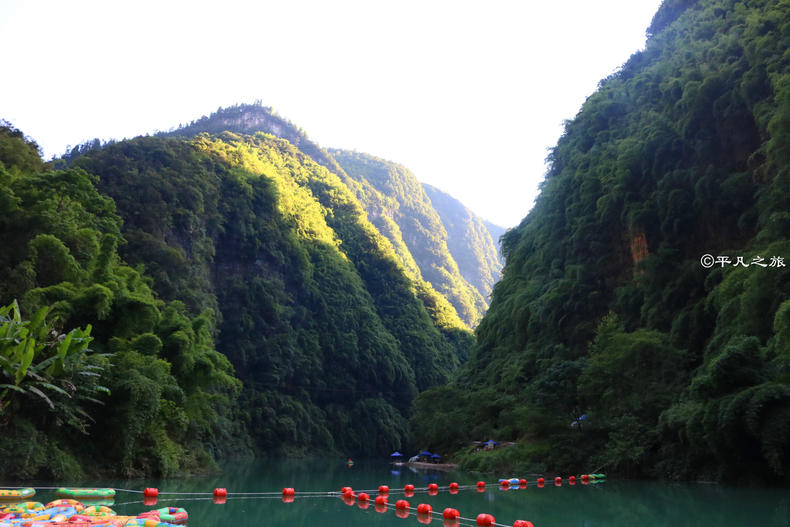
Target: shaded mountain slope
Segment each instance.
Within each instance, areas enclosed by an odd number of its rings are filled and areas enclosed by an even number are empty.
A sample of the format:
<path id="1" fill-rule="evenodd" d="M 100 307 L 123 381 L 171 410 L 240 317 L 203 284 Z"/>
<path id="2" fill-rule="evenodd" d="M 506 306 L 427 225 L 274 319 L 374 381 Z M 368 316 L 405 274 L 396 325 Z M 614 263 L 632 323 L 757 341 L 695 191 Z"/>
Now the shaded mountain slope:
<path id="1" fill-rule="evenodd" d="M 552 151 L 549 169 L 534 208 L 518 227 L 505 233 L 502 246 L 506 261 L 502 280 L 495 286 L 490 309 L 477 329 L 478 345 L 456 384 L 422 395 L 416 423 L 424 445 L 448 443 L 485 437 L 518 438 L 534 446 L 529 460 L 559 470 L 601 470 L 636 476 L 770 480 L 790 478 L 790 274 L 786 266 L 790 245 L 790 66 L 786 56 L 790 37 L 790 7 L 785 1 L 667 1 L 654 17 L 645 51 L 636 53 L 588 99 Z M 439 425 L 443 420 L 475 423 L 465 438 L 444 436 Z M 451 411 L 436 415 L 430 403 L 454 397 Z"/>

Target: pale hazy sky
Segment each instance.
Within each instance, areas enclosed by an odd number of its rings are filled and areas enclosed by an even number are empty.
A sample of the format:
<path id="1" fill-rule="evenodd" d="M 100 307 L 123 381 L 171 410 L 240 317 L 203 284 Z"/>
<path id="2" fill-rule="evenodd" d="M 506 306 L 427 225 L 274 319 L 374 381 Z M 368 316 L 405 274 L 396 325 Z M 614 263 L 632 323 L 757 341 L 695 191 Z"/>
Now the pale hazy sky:
<path id="1" fill-rule="evenodd" d="M 383 1 L 296 0 L 281 2 L 134 0 L 61 1 L 0 0 L 0 116 L 39 142 L 47 159 L 91 138 L 119 139 L 171 128 L 228 105 L 259 100 L 305 130 L 320 146 L 355 149 L 404 164 L 421 180 L 448 192 L 481 216 L 505 227 L 515 226 L 530 209 L 545 170 L 544 159 L 562 132 L 562 120 L 572 118 L 599 82 L 645 44 L 645 30 L 661 0 Z"/>

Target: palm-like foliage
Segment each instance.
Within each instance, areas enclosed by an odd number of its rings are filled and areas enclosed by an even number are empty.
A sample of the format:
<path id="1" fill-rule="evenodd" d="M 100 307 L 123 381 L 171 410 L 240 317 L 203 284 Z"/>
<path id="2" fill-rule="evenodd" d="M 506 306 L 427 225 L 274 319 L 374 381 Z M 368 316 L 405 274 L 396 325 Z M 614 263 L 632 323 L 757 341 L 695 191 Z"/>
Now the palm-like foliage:
<path id="1" fill-rule="evenodd" d="M 23 320 L 18 304 L 15 300 L 11 305 L 0 308 L 0 391 L 0 415 L 5 422 L 11 415 L 9 407 L 31 397 L 43 403 L 66 423 L 83 432 L 87 430 L 87 423 L 92 420 L 82 405 L 89 402 L 102 404 L 95 396 L 109 390 L 98 383 L 103 368 L 90 356 L 91 326 L 73 329 L 67 333 L 58 332 L 46 320 L 51 307 L 40 308 L 29 320 Z"/>

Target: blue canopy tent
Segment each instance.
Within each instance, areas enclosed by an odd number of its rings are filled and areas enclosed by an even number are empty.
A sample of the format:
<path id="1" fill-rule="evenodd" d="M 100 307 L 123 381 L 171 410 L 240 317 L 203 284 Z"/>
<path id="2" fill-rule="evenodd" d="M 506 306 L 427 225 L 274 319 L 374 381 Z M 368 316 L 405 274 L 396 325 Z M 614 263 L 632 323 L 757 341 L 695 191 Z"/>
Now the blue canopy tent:
<path id="1" fill-rule="evenodd" d="M 395 458 L 402 458 L 403 456 L 403 454 L 402 454 L 397 451 L 394 451 L 390 456 L 390 457 Z"/>
<path id="2" fill-rule="evenodd" d="M 431 457 L 433 454 L 428 451 L 423 451 L 418 454 L 418 456 L 420 461 L 431 461 Z"/>

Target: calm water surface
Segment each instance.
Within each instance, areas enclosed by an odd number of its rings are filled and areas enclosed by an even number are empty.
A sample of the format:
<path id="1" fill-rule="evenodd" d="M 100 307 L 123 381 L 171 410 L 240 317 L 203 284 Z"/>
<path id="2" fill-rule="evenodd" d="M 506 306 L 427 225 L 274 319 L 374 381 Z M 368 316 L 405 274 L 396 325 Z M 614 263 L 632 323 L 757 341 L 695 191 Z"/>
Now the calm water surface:
<path id="1" fill-rule="evenodd" d="M 390 503 L 402 498 L 402 487 L 409 482 L 420 488 L 436 482 L 440 487 L 455 481 L 462 485 L 472 485 L 481 478 L 490 483 L 488 489 L 480 494 L 476 489 L 462 490 L 454 496 L 444 489 L 434 496 L 419 492 L 407 499 L 413 507 L 428 502 L 436 513 L 431 525 L 442 526 L 441 512 L 447 507 L 458 508 L 462 517 L 474 519 L 481 513 L 493 514 L 498 524 L 511 526 L 516 519 L 531 520 L 536 527 L 604 527 L 647 526 L 790 527 L 790 492 L 786 489 L 761 489 L 699 484 L 677 484 L 613 480 L 595 484 L 536 487 L 532 476 L 528 488 L 503 491 L 491 484 L 496 478 L 461 472 L 416 471 L 379 461 L 357 462 L 350 469 L 342 459 L 325 460 L 288 460 L 273 462 L 246 462 L 228 466 L 224 474 L 209 478 L 121 481 L 67 481 L 40 483 L 34 485 L 108 486 L 140 490 L 145 487 L 157 487 L 161 492 L 211 492 L 216 487 L 225 487 L 230 494 L 225 505 L 216 505 L 207 497 L 161 495 L 155 507 L 143 506 L 140 494 L 119 492 L 112 507 L 120 515 L 134 515 L 148 509 L 168 506 L 185 508 L 189 514 L 191 527 L 319 526 L 323 527 L 392 526 L 404 527 L 418 523 L 418 517 L 398 518 L 392 508 L 383 513 L 376 512 L 372 501 L 367 509 L 347 504 L 337 496 L 300 497 L 298 492 L 318 492 L 339 491 L 342 486 L 350 486 L 357 490 L 371 490 L 372 499 L 378 486 L 384 484 L 391 488 Z M 294 487 L 298 493 L 293 503 L 284 503 L 279 494 L 283 487 Z M 278 493 L 275 497 L 234 497 L 233 492 L 271 492 Z M 54 498 L 52 491 L 39 491 L 35 499 L 44 502 Z M 460 525 L 475 525 L 473 520 Z"/>

